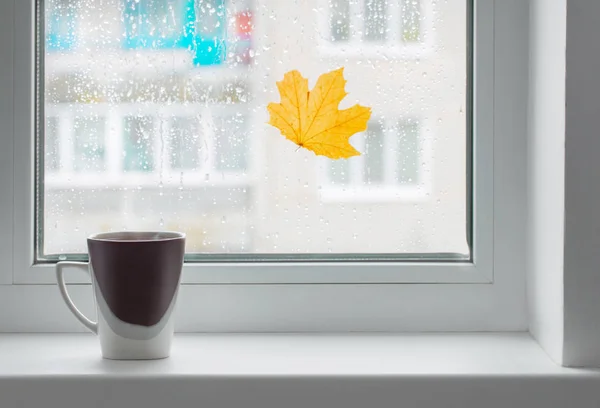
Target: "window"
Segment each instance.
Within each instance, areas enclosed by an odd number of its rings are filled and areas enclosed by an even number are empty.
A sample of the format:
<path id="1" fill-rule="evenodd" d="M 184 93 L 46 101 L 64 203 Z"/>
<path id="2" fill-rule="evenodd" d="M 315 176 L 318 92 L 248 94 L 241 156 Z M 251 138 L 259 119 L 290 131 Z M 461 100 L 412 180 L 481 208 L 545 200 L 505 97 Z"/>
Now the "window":
<path id="1" fill-rule="evenodd" d="M 218 116 L 215 118 L 214 131 L 214 139 L 216 147 L 215 158 L 216 156 L 216 171 L 221 172 L 243 172 L 248 170 L 248 163 L 247 152 L 249 148 L 247 137 L 247 119 L 241 114 L 226 116 Z"/>
<path id="2" fill-rule="evenodd" d="M 422 149 L 419 136 L 419 125 L 413 121 L 403 122 L 398 124 L 399 134 L 397 140 L 397 156 L 396 179 L 399 184 L 418 184 L 420 180 L 420 166 L 426 155 L 422 153 Z"/>
<path id="3" fill-rule="evenodd" d="M 137 171 L 146 172 L 151 172 L 154 168 L 154 125 L 152 117 L 139 117 L 129 116 L 124 118 L 124 136 L 123 167 L 124 172 L 133 172 Z"/>
<path id="4" fill-rule="evenodd" d="M 425 23 L 429 17 L 426 13 L 430 8 L 425 0 L 332 0 L 326 3 L 328 18 L 326 24 L 327 28 L 325 37 L 330 45 L 341 47 L 346 53 L 354 51 L 364 53 L 374 51 L 385 54 L 416 46 L 422 50 L 429 39 L 425 37 L 431 35 L 426 28 Z"/>
<path id="5" fill-rule="evenodd" d="M 170 145 L 170 166 L 172 170 L 177 170 L 181 171 L 188 170 L 197 170 L 202 166 L 201 159 L 201 152 L 204 147 L 201 135 L 199 118 L 195 117 L 175 117 L 171 120 L 169 137 Z"/>
<path id="6" fill-rule="evenodd" d="M 312 23 L 315 11 L 303 10 L 288 15 L 286 6 L 274 1 L 265 10 L 250 0 L 115 0 L 113 5 L 87 0 L 75 0 L 68 12 L 50 2 L 53 14 L 68 13 L 81 28 L 80 42 L 90 49 L 74 47 L 70 53 L 87 62 L 68 64 L 65 56 L 44 49 L 46 84 L 42 88 L 47 127 L 46 146 L 44 170 L 39 172 L 39 215 L 44 224 L 55 227 L 39 229 L 39 259 L 54 260 L 61 252 L 85 254 L 85 237 L 95 231 L 122 229 L 182 229 L 192 237 L 188 249 L 190 261 L 224 259 L 232 255 L 249 259 L 351 259 L 364 253 L 391 258 L 443 257 L 467 261 L 472 258 L 466 233 L 471 222 L 467 200 L 468 162 L 467 94 L 466 1 L 452 0 L 463 12 L 439 12 L 437 28 L 461 27 L 454 35 L 441 39 L 436 52 L 422 62 L 408 61 L 400 56 L 376 62 L 361 59 L 326 61 L 306 47 L 321 35 Z M 313 83 L 317 74 L 344 65 L 352 104 L 357 101 L 373 108 L 373 117 L 366 131 L 350 140 L 364 155 L 334 162 L 294 148 L 265 123 L 266 103 L 277 98 L 275 83 L 287 70 L 304 68 Z M 421 39 L 421 0 L 394 2 L 383 0 L 348 1 L 331 0 L 326 8 L 336 14 L 330 30 L 338 40 L 391 47 L 408 40 Z M 93 6 L 103 21 L 91 20 L 83 11 Z M 95 26 L 106 24 L 105 37 L 98 41 Z M 94 69 L 94 64 L 113 64 L 115 72 Z M 55 138 L 69 149 L 64 156 L 57 153 Z M 67 176 L 55 177 L 58 159 Z M 255 26 L 254 14 L 260 13 L 263 26 Z M 56 131 L 51 127 L 53 119 L 61 123 Z M 86 202 L 91 193 L 98 205 Z M 372 241 L 373 234 L 386 239 Z M 125 47 L 115 47 L 120 39 Z"/>
<path id="7" fill-rule="evenodd" d="M 514 212 L 526 205 L 520 187 L 525 169 L 511 159 L 524 145 L 523 128 L 514 115 L 525 112 L 522 81 L 513 80 L 527 54 L 518 39 L 527 34 L 526 19 L 515 20 L 510 16 L 527 14 L 523 3 L 484 0 L 441 2 L 421 1 L 420 35 L 430 50 L 415 59 L 394 51 L 375 58 L 368 50 L 321 53 L 320 45 L 330 34 L 318 24 L 328 17 L 328 2 L 315 3 L 315 8 L 279 8 L 252 1 L 225 1 L 226 55 L 221 64 L 195 65 L 193 48 L 124 48 L 125 28 L 123 0 L 79 0 L 75 19 L 76 41 L 67 53 L 44 48 L 48 21 L 36 19 L 34 2 L 10 2 L 0 5 L 1 17 L 15 24 L 0 24 L 0 49 L 8 62 L 0 65 L 0 117 L 6 137 L 0 138 L 0 188 L 14 193 L 0 196 L 0 241 L 0 255 L 14 266 L 0 271 L 4 299 L 31 299 L 36 313 L 15 307 L 24 317 L 13 330 L 49 330 L 63 304 L 55 303 L 53 263 L 60 259 L 85 259 L 84 241 L 89 232 L 116 229 L 181 229 L 187 232 L 187 261 L 183 276 L 181 330 L 520 330 L 523 326 L 522 278 L 519 263 L 524 250 L 512 233 L 523 226 Z M 344 65 L 348 95 L 342 107 L 358 102 L 373 108 L 371 135 L 355 135 L 350 141 L 357 146 L 369 137 L 377 141 L 360 149 L 372 158 L 356 170 L 354 161 L 337 161 L 333 164 L 354 168 L 330 173 L 343 180 L 358 174 L 374 187 L 382 175 L 372 157 L 391 154 L 384 142 L 397 122 L 416 121 L 424 158 L 415 172 L 430 184 L 423 199 L 327 200 L 329 166 L 319 158 L 304 154 L 267 125 L 266 103 L 279 100 L 273 84 L 294 66 L 314 83 L 319 74 Z M 90 142 L 104 149 L 103 170 L 74 172 L 74 123 L 77 117 L 97 118 L 104 122 L 104 137 Z M 153 171 L 124 171 L 126 117 L 141 119 L 152 129 L 148 154 L 152 156 Z M 201 166 L 184 170 L 172 168 L 173 125 L 180 118 L 195 118 L 199 121 L 197 158 Z M 232 149 L 241 144 L 247 146 L 245 159 L 229 161 L 220 152 L 228 171 L 216 171 L 218 144 Z M 213 139 L 221 116 L 233 127 L 245 130 L 226 141 Z M 197 138 L 187 136 L 185 119 L 179 133 L 193 147 Z M 84 300 L 89 288 L 76 285 L 72 293 Z M 405 168 L 406 184 L 413 170 L 399 159 L 392 166 Z M 75 330 L 76 324 L 60 319 L 60 330 Z M 110 5 L 110 15 L 99 12 L 100 5 Z M 71 282 L 86 283 L 85 277 L 73 276 Z M 47 10 L 50 0 L 41 0 L 37 4 Z M 276 35 L 284 26 L 286 35 Z"/>
<path id="8" fill-rule="evenodd" d="M 402 18 L 401 25 L 402 41 L 406 43 L 421 41 L 422 37 L 421 30 L 422 25 L 421 22 L 421 13 L 420 0 L 402 0 L 401 5 L 401 12 Z"/>
<path id="9" fill-rule="evenodd" d="M 375 122 L 369 126 L 365 134 L 364 151 L 364 163 L 362 175 L 363 179 L 366 184 L 370 184 L 372 183 L 378 185 L 385 183 L 385 168 L 386 166 L 384 154 L 385 149 L 390 149 L 389 142 L 386 143 L 384 131 L 379 123 Z"/>
<path id="10" fill-rule="evenodd" d="M 224 0 L 197 0 L 195 9 L 197 10 L 196 22 L 197 32 L 197 48 L 195 58 L 195 63 L 201 65 L 207 65 L 220 64 L 224 61 L 226 53 L 226 45 L 225 41 L 226 31 L 226 21 L 225 23 L 226 12 Z"/>
<path id="11" fill-rule="evenodd" d="M 194 23 L 193 2 L 186 0 L 124 0 L 123 18 L 125 25 L 125 40 L 123 45 L 127 48 L 173 48 L 177 47 L 186 48 L 191 47 L 193 33 L 191 32 Z"/>
<path id="12" fill-rule="evenodd" d="M 105 124 L 103 118 L 85 117 L 76 117 L 73 124 L 73 133 L 72 138 L 74 146 L 73 159 L 73 168 L 74 172 L 96 172 L 105 170 Z"/>
<path id="13" fill-rule="evenodd" d="M 431 144 L 429 138 L 422 134 L 422 127 L 417 119 L 383 120 L 370 121 L 363 138 L 357 139 L 356 146 L 364 151 L 364 155 L 356 160 L 339 160 L 335 162 L 326 162 L 328 169 L 325 173 L 326 188 L 322 189 L 322 197 L 326 200 L 374 201 L 387 199 L 401 201 L 426 200 L 431 188 L 429 177 L 430 171 Z"/>
<path id="14" fill-rule="evenodd" d="M 46 35 L 46 47 L 48 51 L 63 51 L 72 49 L 75 45 L 76 35 L 76 16 L 78 12 L 77 7 L 77 2 L 74 0 L 52 0 L 47 2 L 46 17 L 47 30 Z"/>
<path id="15" fill-rule="evenodd" d="M 350 40 L 350 1 L 342 0 L 331 1 L 329 10 L 330 16 L 329 24 L 331 41 L 338 42 L 344 42 Z"/>
<path id="16" fill-rule="evenodd" d="M 46 167 L 49 173 L 54 173 L 60 170 L 60 145 L 59 134 L 60 134 L 58 118 L 50 116 L 46 118 L 45 139 L 45 159 Z"/>
<path id="17" fill-rule="evenodd" d="M 365 0 L 363 12 L 364 12 L 364 23 L 362 40 L 366 42 L 378 42 L 386 40 L 388 28 L 386 22 L 388 14 L 386 0 Z"/>
<path id="18" fill-rule="evenodd" d="M 246 64 L 250 63 L 251 57 L 250 53 L 252 25 L 252 16 L 250 8 L 242 2 L 233 3 L 228 9 L 224 0 L 124 0 L 123 18 L 125 25 L 123 46 L 127 49 L 186 49 L 191 51 L 194 65 L 207 66 L 223 64 L 227 59 Z"/>

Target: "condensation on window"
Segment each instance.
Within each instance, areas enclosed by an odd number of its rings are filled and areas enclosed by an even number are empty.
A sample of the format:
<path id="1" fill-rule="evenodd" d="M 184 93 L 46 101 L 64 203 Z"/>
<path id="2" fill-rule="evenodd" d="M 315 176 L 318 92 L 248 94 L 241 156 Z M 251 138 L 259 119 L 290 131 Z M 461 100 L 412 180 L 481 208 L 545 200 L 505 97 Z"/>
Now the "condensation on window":
<path id="1" fill-rule="evenodd" d="M 178 230 L 187 233 L 187 253 L 203 256 L 227 254 L 294 254 L 307 257 L 316 254 L 336 254 L 342 257 L 357 253 L 416 254 L 470 252 L 466 242 L 467 106 L 467 0 L 289 0 L 39 0 L 44 7 L 43 50 L 44 105 L 41 186 L 42 256 L 87 252 L 85 238 L 92 233 L 121 230 Z M 339 107 L 343 109 L 358 103 L 373 108 L 368 128 L 349 140 L 362 155 L 333 161 L 296 146 L 268 124 L 267 103 L 280 101 L 276 85 L 287 71 L 298 69 L 313 87 L 319 75 L 343 66 L 348 94 Z M 400 46 L 427 42 L 431 51 L 417 57 L 397 51 Z"/>

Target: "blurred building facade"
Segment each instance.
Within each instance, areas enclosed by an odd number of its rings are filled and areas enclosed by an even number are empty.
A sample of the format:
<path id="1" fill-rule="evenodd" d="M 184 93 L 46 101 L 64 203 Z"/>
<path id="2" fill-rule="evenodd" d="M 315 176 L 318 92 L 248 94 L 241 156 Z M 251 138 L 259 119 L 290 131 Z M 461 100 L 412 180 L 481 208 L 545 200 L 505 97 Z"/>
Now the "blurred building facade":
<path id="1" fill-rule="evenodd" d="M 51 254 L 85 251 L 85 237 L 92 232 L 125 229 L 176 229 L 188 232 L 188 252 L 313 253 L 384 252 L 388 253 L 469 252 L 466 243 L 466 7 L 464 0 L 49 0 L 45 2 L 45 33 L 44 252 Z M 359 102 L 374 109 L 368 130 L 350 140 L 364 155 L 353 159 L 332 161 L 298 149 L 267 124 L 266 103 L 279 100 L 275 84 L 289 70 L 298 68 L 313 86 L 319 74 L 344 65 L 348 94 L 342 107 Z"/>

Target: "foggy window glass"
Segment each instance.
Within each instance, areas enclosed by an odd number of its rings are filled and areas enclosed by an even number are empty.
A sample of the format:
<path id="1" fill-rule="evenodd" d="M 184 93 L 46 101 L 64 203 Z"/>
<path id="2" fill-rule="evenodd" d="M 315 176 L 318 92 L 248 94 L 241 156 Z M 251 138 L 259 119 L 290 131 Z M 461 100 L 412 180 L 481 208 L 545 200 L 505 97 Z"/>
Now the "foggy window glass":
<path id="1" fill-rule="evenodd" d="M 467 0 L 436 1 L 433 12 L 420 0 L 300 0 L 39 0 L 45 20 L 39 31 L 40 106 L 37 181 L 40 258 L 48 259 L 86 253 L 86 237 L 95 232 L 130 230 L 178 230 L 186 233 L 188 260 L 227 259 L 231 253 L 253 259 L 282 259 L 350 258 L 356 254 L 429 255 L 453 253 L 468 256 L 467 155 L 468 86 Z M 358 103 L 373 110 L 367 130 L 351 137 L 349 141 L 361 154 L 347 159 L 332 160 L 295 145 L 268 123 L 267 104 L 281 101 L 276 83 L 290 70 L 298 70 L 308 79 L 311 92 L 319 75 L 343 67 L 347 94 L 340 104 L 342 110 Z M 426 43 L 429 50 L 417 57 L 401 49 L 410 43 L 411 52 Z"/>

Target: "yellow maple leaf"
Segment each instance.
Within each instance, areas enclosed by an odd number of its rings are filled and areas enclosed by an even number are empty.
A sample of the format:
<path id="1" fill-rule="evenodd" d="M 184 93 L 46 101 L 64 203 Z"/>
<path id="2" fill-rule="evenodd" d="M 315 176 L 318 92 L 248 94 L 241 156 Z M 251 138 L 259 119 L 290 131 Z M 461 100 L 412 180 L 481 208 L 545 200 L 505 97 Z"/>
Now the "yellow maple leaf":
<path id="1" fill-rule="evenodd" d="M 312 151 L 316 154 L 326 156 L 333 159 L 353 157 L 361 154 L 349 142 L 349 138 L 356 133 L 366 130 L 371 113 L 371 109 L 357 104 L 348 109 L 338 110 L 339 103 L 346 96 L 345 85 L 346 81 L 343 76 L 343 67 L 325 74 L 321 75 L 312 91 L 308 91 L 308 81 L 296 69 L 285 74 L 283 80 L 276 83 L 281 97 L 280 103 L 270 103 L 267 108 L 270 114 L 270 119 L 268 123 L 280 130 L 283 136 L 300 146 Z"/>

